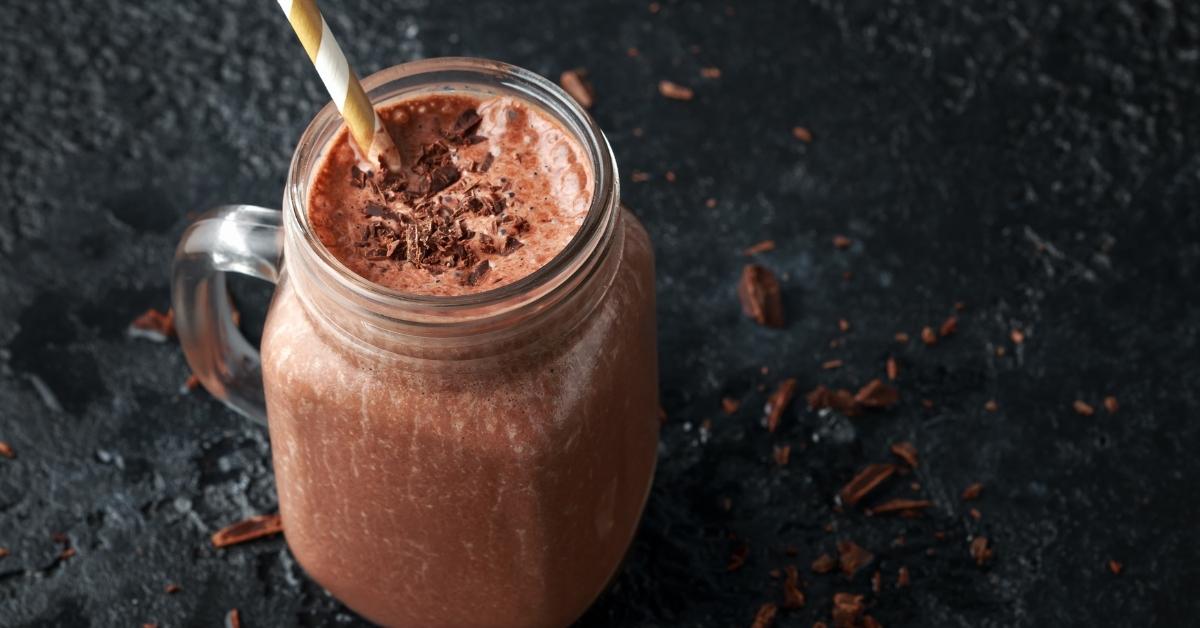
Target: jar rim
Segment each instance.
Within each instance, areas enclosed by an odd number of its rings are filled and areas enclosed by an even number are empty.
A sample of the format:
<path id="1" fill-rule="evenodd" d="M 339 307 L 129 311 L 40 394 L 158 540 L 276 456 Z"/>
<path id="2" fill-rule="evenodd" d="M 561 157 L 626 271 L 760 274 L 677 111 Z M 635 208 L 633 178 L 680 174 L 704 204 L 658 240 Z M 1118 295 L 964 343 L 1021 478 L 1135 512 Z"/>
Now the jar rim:
<path id="1" fill-rule="evenodd" d="M 581 145 L 591 162 L 593 189 L 589 209 L 579 229 L 562 250 L 539 269 L 509 284 L 476 293 L 451 296 L 414 294 L 382 286 L 355 273 L 325 247 L 310 225 L 306 201 L 311 179 L 322 164 L 326 152 L 345 124 L 332 101 L 320 110 L 303 132 L 290 163 L 284 197 L 285 235 L 290 245 L 286 252 L 302 258 L 303 265 L 320 276 L 324 287 L 344 298 L 350 298 L 375 315 L 391 321 L 424 326 L 450 326 L 496 318 L 544 304 L 546 300 L 580 283 L 571 279 L 588 273 L 611 239 L 618 214 L 619 188 L 615 159 L 603 132 L 577 102 L 556 84 L 531 71 L 499 61 L 467 57 L 446 57 L 414 61 L 383 69 L 361 80 L 372 103 L 385 103 L 408 94 L 484 85 L 500 89 L 535 103 L 558 120 Z"/>

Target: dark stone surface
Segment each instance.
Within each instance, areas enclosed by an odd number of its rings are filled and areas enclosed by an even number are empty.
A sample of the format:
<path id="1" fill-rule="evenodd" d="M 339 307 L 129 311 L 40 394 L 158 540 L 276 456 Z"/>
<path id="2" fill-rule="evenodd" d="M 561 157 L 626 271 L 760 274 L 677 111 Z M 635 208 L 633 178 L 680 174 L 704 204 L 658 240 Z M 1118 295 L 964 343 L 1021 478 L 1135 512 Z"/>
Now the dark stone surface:
<path id="1" fill-rule="evenodd" d="M 668 414 L 657 480 L 639 536 L 615 585 L 583 619 L 583 626 L 747 626 L 759 604 L 781 595 L 767 571 L 795 561 L 807 580 L 808 607 L 780 614 L 779 626 L 807 626 L 828 615 L 833 591 L 866 592 L 871 614 L 887 626 L 1188 625 L 1200 611 L 1196 496 L 1200 359 L 1200 3 L 1181 0 L 1111 2 L 1026 0 L 984 3 L 914 0 L 725 4 L 668 2 L 654 15 L 640 2 L 436 2 L 326 3 L 332 27 L 362 73 L 418 57 L 461 54 L 504 59 L 550 76 L 585 65 L 599 93 L 594 115 L 608 132 L 624 172 L 624 199 L 646 223 L 657 244 L 663 403 Z M 326 97 L 273 1 L 146 2 L 13 2 L 0 13 L 0 434 L 17 458 L 0 461 L 0 547 L 0 625 L 214 626 L 235 606 L 248 626 L 361 624 L 303 575 L 279 538 L 215 552 L 206 538 L 223 524 L 276 507 L 267 436 L 203 394 L 180 395 L 187 368 L 176 346 L 126 339 L 127 321 L 148 306 L 166 307 L 168 263 L 188 214 L 225 201 L 277 205 L 292 144 Z M 915 442 L 924 462 L 913 478 L 935 505 L 922 519 L 875 518 L 834 510 L 835 491 L 865 462 L 887 460 L 889 442 Z M 794 375 L 804 391 L 820 383 L 851 386 L 881 375 L 888 354 L 900 360 L 902 401 L 896 410 L 848 420 L 793 405 L 775 435 L 762 428 L 763 388 Z M 760 260 L 782 276 L 790 324 L 783 331 L 757 328 L 740 314 L 733 288 L 746 246 L 768 236 L 780 244 Z M 806 565 L 842 537 L 875 551 L 885 587 L 871 593 L 868 568 L 854 579 L 810 574 Z M 894 343 L 892 333 L 938 324 L 964 301 L 958 334 L 932 348 Z M 241 283 L 238 291 L 251 328 L 260 323 L 267 287 Z M 997 559 L 981 570 L 967 557 L 968 540 L 979 533 L 992 538 Z M 1098 402 L 1109 393 L 1121 398 L 1119 414 L 1076 415 L 1071 400 Z M 694 102 L 667 101 L 655 92 L 662 77 L 696 87 Z M 976 522 L 957 495 L 972 480 L 986 483 Z M 744 539 L 751 549 L 743 569 L 727 573 L 727 556 Z M 770 449 L 779 442 L 793 445 L 791 465 L 777 470 Z M 65 533 L 78 555 L 61 561 L 51 533 Z M 829 348 L 843 316 L 853 324 L 843 347 Z M 720 413 L 722 395 L 743 401 L 735 417 Z M 911 589 L 893 586 L 900 565 L 912 569 Z M 835 232 L 855 239 L 844 253 L 829 244 Z M 811 145 L 792 138 L 795 124 L 813 129 Z M 700 79 L 702 66 L 720 66 L 721 79 Z M 1025 345 L 1006 340 L 1011 328 L 1026 330 Z M 841 370 L 822 371 L 822 360 L 845 359 Z M 1120 577 L 1104 568 L 1110 558 L 1126 564 Z M 885 493 L 910 495 L 905 477 Z M 630 183 L 634 170 L 654 174 L 650 182 Z"/>

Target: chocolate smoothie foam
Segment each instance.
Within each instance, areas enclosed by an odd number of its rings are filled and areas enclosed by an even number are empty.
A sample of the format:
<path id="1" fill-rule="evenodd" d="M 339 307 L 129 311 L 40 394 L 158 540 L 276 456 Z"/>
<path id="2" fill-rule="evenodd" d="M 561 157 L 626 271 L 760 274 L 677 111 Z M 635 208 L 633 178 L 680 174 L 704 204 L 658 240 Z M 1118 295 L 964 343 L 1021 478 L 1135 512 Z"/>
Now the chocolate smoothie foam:
<path id="1" fill-rule="evenodd" d="M 381 108 L 379 112 L 401 155 L 402 166 L 397 173 L 379 167 L 371 176 L 361 172 L 348 134 L 344 132 L 333 143 L 309 193 L 309 219 L 320 241 L 353 272 L 379 285 L 405 293 L 446 296 L 468 294 L 494 289 L 521 279 L 545 265 L 564 248 L 582 225 L 592 200 L 593 175 L 582 148 L 551 116 L 528 103 L 508 97 L 483 98 L 465 94 L 427 94 Z"/>

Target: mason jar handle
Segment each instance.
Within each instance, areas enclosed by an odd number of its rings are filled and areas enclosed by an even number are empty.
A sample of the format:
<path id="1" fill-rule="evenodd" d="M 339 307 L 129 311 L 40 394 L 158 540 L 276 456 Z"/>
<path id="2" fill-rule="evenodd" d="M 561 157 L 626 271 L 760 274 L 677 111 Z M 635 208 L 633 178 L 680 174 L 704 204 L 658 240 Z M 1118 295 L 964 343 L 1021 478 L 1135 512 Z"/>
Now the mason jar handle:
<path id="1" fill-rule="evenodd" d="M 248 205 L 226 205 L 207 211 L 186 230 L 177 248 L 172 267 L 172 300 L 175 329 L 192 372 L 212 395 L 243 415 L 265 425 L 266 413 L 259 352 L 242 335 L 233 321 L 225 272 L 235 272 L 277 283 L 279 276 L 282 254 L 282 212 Z"/>

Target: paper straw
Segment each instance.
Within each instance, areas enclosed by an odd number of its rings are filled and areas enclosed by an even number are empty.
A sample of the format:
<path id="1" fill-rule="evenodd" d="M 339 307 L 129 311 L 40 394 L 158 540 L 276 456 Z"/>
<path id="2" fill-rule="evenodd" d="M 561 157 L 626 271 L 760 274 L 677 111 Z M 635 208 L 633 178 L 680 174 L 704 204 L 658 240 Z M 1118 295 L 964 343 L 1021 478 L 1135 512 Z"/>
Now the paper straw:
<path id="1" fill-rule="evenodd" d="M 397 171 L 400 166 L 399 154 L 379 117 L 316 5 L 314 0 L 277 0 L 284 12 L 348 127 L 361 156 L 365 155 L 371 169 L 382 161 L 389 170 Z"/>

